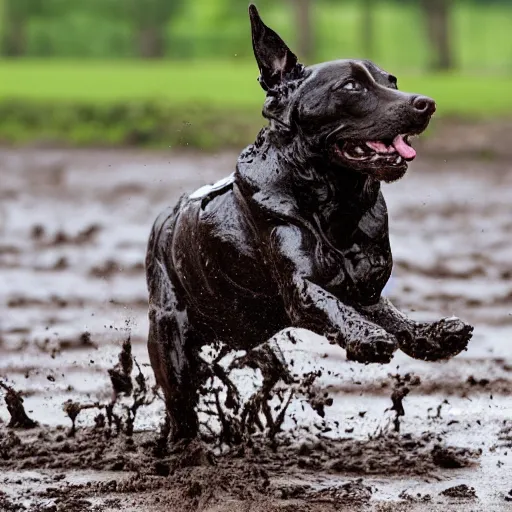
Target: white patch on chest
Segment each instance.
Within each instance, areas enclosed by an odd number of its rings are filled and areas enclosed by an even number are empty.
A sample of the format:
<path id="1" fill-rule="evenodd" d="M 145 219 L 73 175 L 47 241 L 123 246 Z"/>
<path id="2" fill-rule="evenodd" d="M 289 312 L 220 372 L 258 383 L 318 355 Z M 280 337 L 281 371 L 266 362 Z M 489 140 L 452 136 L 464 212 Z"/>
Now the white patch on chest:
<path id="1" fill-rule="evenodd" d="M 213 184 L 203 186 L 198 189 L 189 196 L 190 199 L 200 199 L 213 192 L 215 192 L 230 184 L 234 182 L 234 172 L 232 174 L 220 180 Z"/>

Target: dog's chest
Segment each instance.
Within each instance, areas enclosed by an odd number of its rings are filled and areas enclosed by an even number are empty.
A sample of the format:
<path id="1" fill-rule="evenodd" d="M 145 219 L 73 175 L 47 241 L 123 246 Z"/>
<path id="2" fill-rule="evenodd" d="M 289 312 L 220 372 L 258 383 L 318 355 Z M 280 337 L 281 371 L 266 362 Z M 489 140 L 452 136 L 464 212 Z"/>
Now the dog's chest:
<path id="1" fill-rule="evenodd" d="M 363 304 L 373 302 L 380 294 L 390 276 L 392 267 L 392 258 L 389 241 L 387 209 L 383 198 L 380 194 L 375 206 L 360 218 L 359 222 L 350 223 L 349 219 L 339 216 L 331 216 L 324 232 L 325 238 L 322 244 L 318 262 L 326 279 L 325 288 L 341 298 Z"/>

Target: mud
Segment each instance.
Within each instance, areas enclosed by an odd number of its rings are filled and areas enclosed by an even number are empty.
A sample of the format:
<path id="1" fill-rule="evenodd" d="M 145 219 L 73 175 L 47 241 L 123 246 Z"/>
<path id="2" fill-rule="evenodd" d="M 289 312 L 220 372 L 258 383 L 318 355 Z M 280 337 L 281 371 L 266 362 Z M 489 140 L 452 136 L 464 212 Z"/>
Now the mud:
<path id="1" fill-rule="evenodd" d="M 152 153 L 0 151 L 0 378 L 4 385 L 0 391 L 0 510 L 169 511 L 206 510 L 211 511 L 450 510 L 507 510 L 511 501 L 512 351 L 510 212 L 512 169 L 507 161 L 426 161 L 413 167 L 407 178 L 384 189 L 389 205 L 395 272 L 386 293 L 412 317 L 423 320 L 455 314 L 477 326 L 469 351 L 446 363 L 423 363 L 398 353 L 390 365 L 360 365 L 347 361 L 342 350 L 304 331 L 286 332 L 277 340 L 295 376 L 293 397 L 282 383 L 273 383 L 271 407 L 262 408 L 261 391 L 263 376 L 255 369 L 236 370 L 228 356 L 225 367 L 241 390 L 239 420 L 246 404 L 245 428 L 214 443 L 212 433 L 223 432 L 218 410 L 233 415 L 227 387 L 218 381 L 203 398 L 204 438 L 189 445 L 169 446 L 162 400 L 155 386 L 145 347 L 147 305 L 142 263 L 150 224 L 157 213 L 182 192 L 216 180 L 229 172 L 235 155 L 174 156 Z"/>
<path id="2" fill-rule="evenodd" d="M 457 486 L 451 487 L 441 492 L 441 494 L 448 497 L 452 498 L 473 499 L 477 498 L 476 494 L 475 489 L 464 484 L 462 484 Z"/>
<path id="3" fill-rule="evenodd" d="M 76 506 L 75 501 L 80 500 L 80 510 L 110 510 L 107 503 L 104 508 L 92 506 L 87 500 L 94 496 L 113 493 L 122 495 L 145 492 L 164 491 L 167 497 L 161 505 L 179 502 L 183 510 L 200 510 L 233 500 L 263 503 L 275 500 L 284 501 L 293 500 L 303 505 L 319 503 L 336 505 L 340 501 L 362 504 L 370 501 L 374 490 L 359 475 L 420 475 L 424 477 L 435 477 L 441 465 L 437 454 L 439 450 L 452 450 L 459 467 L 470 467 L 478 463 L 479 453 L 470 450 L 441 447 L 439 436 L 425 434 L 418 439 L 411 435 L 400 436 L 391 432 L 363 441 L 351 439 L 339 440 L 317 437 L 313 441 L 298 443 L 287 435 L 273 439 L 263 438 L 251 439 L 224 454 L 215 454 L 209 446 L 199 441 L 172 447 L 165 456 L 158 452 L 158 439 L 155 433 L 136 434 L 132 437 L 128 430 L 114 432 L 105 425 L 79 430 L 72 439 L 60 431 L 49 431 L 41 428 L 30 437 L 10 432 L 6 439 L 2 439 L 2 470 L 24 471 L 44 468 L 47 473 L 52 470 L 54 479 L 65 485 L 51 486 L 33 497 L 36 504 L 39 498 L 50 499 L 55 506 Z M 127 478 L 78 485 L 65 482 L 67 471 L 81 470 L 92 471 L 128 472 Z M 324 486 L 319 478 L 312 478 L 308 475 L 321 474 L 325 477 L 341 474 L 350 477 L 348 482 Z"/>
<path id="4" fill-rule="evenodd" d="M 4 397 L 8 412 L 10 416 L 10 420 L 8 424 L 8 428 L 17 428 L 30 429 L 36 427 L 37 423 L 28 417 L 23 404 L 23 399 L 20 392 L 15 391 L 13 388 L 0 381 L 0 388 L 2 388 L 4 392 Z"/>

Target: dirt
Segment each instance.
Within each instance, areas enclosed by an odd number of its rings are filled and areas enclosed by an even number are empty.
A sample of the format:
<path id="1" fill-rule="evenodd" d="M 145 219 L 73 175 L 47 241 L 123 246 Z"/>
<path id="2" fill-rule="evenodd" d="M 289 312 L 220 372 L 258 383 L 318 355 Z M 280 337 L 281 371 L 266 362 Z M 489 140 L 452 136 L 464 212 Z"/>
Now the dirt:
<path id="1" fill-rule="evenodd" d="M 470 467 L 478 464 L 479 453 L 468 449 L 459 449 L 443 446 L 440 436 L 426 433 L 417 438 L 409 434 L 402 436 L 389 432 L 361 441 L 352 439 L 336 440 L 315 436 L 314 440 L 299 443 L 291 435 L 251 438 L 223 454 L 215 453 L 210 446 L 200 441 L 171 447 L 163 455 L 156 432 L 134 435 L 127 427 L 112 429 L 112 425 L 103 424 L 66 433 L 63 429 L 49 430 L 41 428 L 30 436 L 9 432 L 1 441 L 2 470 L 19 471 L 38 470 L 55 471 L 53 478 L 65 485 L 57 487 L 50 486 L 32 498 L 37 507 L 38 498 L 51 498 L 59 511 L 59 503 L 70 506 L 69 500 L 81 500 L 82 510 L 109 510 L 91 505 L 86 500 L 93 496 L 112 493 L 124 495 L 133 493 L 163 491 L 167 494 L 165 503 L 179 502 L 183 510 L 203 509 L 230 500 L 260 502 L 297 500 L 302 505 L 320 503 L 336 505 L 339 501 L 368 504 L 374 491 L 359 475 L 417 475 L 435 477 L 439 468 L 447 467 L 438 452 L 450 452 L 450 460 L 457 461 L 456 467 Z M 64 481 L 68 472 L 77 470 L 127 472 L 128 478 L 74 485 Z M 338 474 L 353 477 L 346 483 L 326 486 L 310 475 L 321 474 L 327 477 Z"/>
<path id="2" fill-rule="evenodd" d="M 472 499 L 476 499 L 477 497 L 475 489 L 464 484 L 462 484 L 457 486 L 451 487 L 441 492 L 442 495 L 452 498 Z"/>
<path id="3" fill-rule="evenodd" d="M 23 405 L 23 399 L 20 392 L 15 391 L 12 387 L 7 385 L 0 381 L 0 388 L 2 388 L 4 392 L 4 399 L 10 416 L 10 420 L 8 424 L 8 428 L 17 428 L 30 429 L 36 427 L 37 423 L 28 417 L 28 416 Z"/>
<path id="4" fill-rule="evenodd" d="M 276 396 L 266 416 L 254 408 L 249 411 L 262 425 L 225 443 L 214 442 L 205 426 L 204 439 L 176 447 L 168 444 L 163 402 L 155 386 L 145 347 L 147 303 L 143 271 L 144 252 L 150 225 L 157 213 L 185 190 L 191 191 L 230 172 L 236 155 L 167 155 L 160 153 L 0 150 L 0 511 L 117 511 L 203 511 L 458 510 L 507 510 L 512 499 L 511 475 L 512 310 L 510 193 L 512 168 L 507 161 L 454 158 L 418 161 L 403 181 L 384 188 L 389 207 L 395 270 L 386 294 L 409 314 L 419 320 L 456 314 L 477 327 L 468 351 L 446 363 L 428 364 L 397 353 L 391 365 L 360 365 L 347 361 L 342 350 L 305 331 L 285 331 L 281 340 L 302 379 L 294 395 Z M 261 375 L 249 369 L 236 374 L 245 401 L 261 384 Z M 219 431 L 218 413 L 206 402 L 216 397 L 206 394 L 202 421 L 213 431 Z M 229 392 L 218 383 L 218 402 L 224 404 Z"/>

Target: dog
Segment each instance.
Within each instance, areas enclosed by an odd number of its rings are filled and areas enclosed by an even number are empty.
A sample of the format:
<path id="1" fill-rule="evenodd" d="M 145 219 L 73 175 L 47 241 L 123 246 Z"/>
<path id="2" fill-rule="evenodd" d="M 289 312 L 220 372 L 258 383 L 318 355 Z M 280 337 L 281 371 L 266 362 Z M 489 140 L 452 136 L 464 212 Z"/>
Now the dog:
<path id="1" fill-rule="evenodd" d="M 338 60 L 306 67 L 302 65 L 278 34 L 264 24 L 254 4 L 249 7 L 254 55 L 260 72 L 259 81 L 266 94 L 262 113 L 269 123 L 240 155 L 233 175 L 181 198 L 176 206 L 165 210 L 155 221 L 148 244 L 146 268 L 149 297 L 149 356 L 156 379 L 164 394 L 173 440 L 196 437 L 200 429 L 196 409 L 200 384 L 219 369 L 205 364 L 198 354 L 202 347 L 222 342 L 231 349 L 260 353 L 260 361 L 280 363 L 265 341 L 287 327 L 307 328 L 344 348 L 348 359 L 363 363 L 388 363 L 398 348 L 413 358 L 431 361 L 449 358 L 466 349 L 474 328 L 455 317 L 428 323 L 413 322 L 380 295 L 393 270 L 386 204 L 381 191 L 381 183 L 401 179 L 416 154 L 408 139 L 425 131 L 437 106 L 429 97 L 398 91 L 397 78 L 367 60 Z"/>

